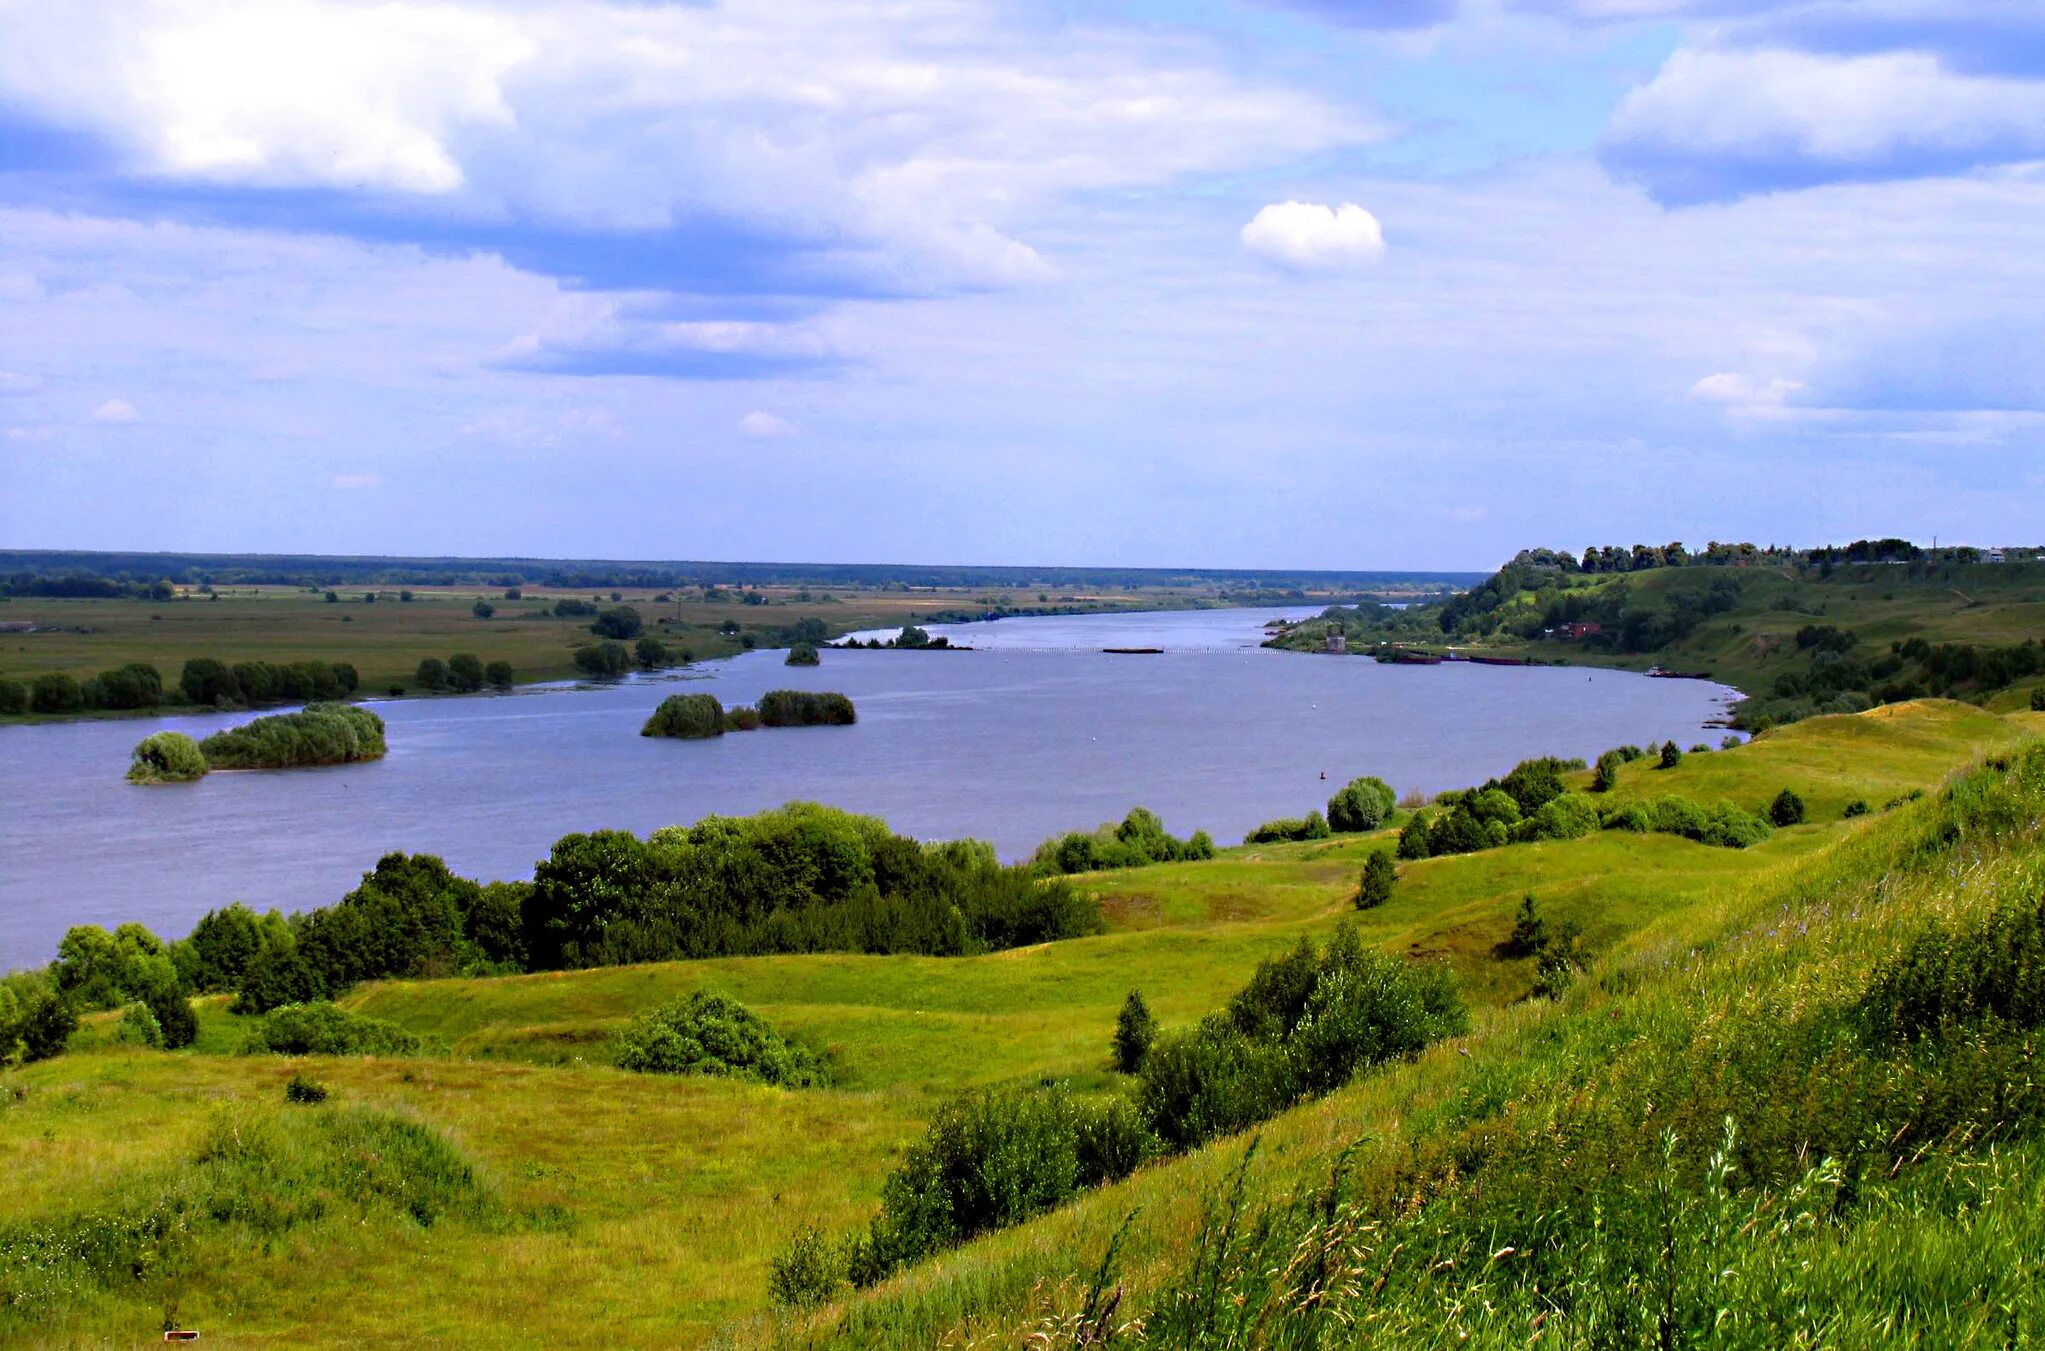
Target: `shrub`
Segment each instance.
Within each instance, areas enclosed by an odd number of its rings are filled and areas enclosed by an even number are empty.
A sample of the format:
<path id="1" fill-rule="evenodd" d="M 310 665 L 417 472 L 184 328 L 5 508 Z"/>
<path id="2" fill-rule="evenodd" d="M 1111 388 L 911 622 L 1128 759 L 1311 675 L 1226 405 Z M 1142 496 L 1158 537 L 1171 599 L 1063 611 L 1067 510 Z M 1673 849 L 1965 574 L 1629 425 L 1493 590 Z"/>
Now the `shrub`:
<path id="1" fill-rule="evenodd" d="M 724 725 L 728 731 L 745 731 L 756 730 L 762 725 L 760 712 L 752 706 L 740 705 L 728 710 L 725 716 Z"/>
<path id="2" fill-rule="evenodd" d="M 296 1071 L 286 1082 L 284 1095 L 287 1102 L 298 1105 L 315 1105 L 325 1102 L 329 1095 L 328 1089 L 322 1084 Z"/>
<path id="3" fill-rule="evenodd" d="M 843 1245 L 813 1226 L 802 1231 L 782 1250 L 771 1258 L 768 1288 L 770 1300 L 779 1307 L 807 1309 L 827 1303 L 847 1280 L 847 1255 Z"/>
<path id="4" fill-rule="evenodd" d="M 1729 803 L 1720 803 L 1711 808 L 1703 833 L 1698 837 L 1700 842 L 1720 847 L 1745 848 L 1758 843 L 1769 837 L 1771 830 L 1768 822 Z"/>
<path id="5" fill-rule="evenodd" d="M 725 731 L 725 711 L 717 698 L 709 693 L 666 696 L 642 728 L 641 736 L 660 736 L 695 739 L 719 736 Z"/>
<path id="6" fill-rule="evenodd" d="M 30 1003 L 13 1029 L 13 1040 L 18 1046 L 21 1059 L 26 1063 L 53 1058 L 63 1052 L 78 1025 L 78 1017 L 71 1000 L 52 990 Z M 8 1054 L 8 1038 L 0 1034 L 0 1060 Z"/>
<path id="7" fill-rule="evenodd" d="M 164 1038 L 162 1029 L 146 1003 L 138 1002 L 125 1007 L 115 1034 L 115 1040 L 121 1043 L 157 1049 L 164 1049 Z"/>
<path id="8" fill-rule="evenodd" d="M 1291 1071 L 1282 1046 L 1246 1038 L 1227 1017 L 1218 1015 L 1202 1022 L 1195 1030 L 1163 1034 L 1151 1049 L 1138 1080 L 1137 1107 L 1149 1129 L 1176 1151 L 1185 1151 L 1217 1136 L 1233 1133 L 1277 1114 L 1294 1101 Z"/>
<path id="9" fill-rule="evenodd" d="M 487 620 L 493 617 L 496 611 L 496 607 L 486 600 L 479 598 L 472 603 L 472 614 L 476 619 Z"/>
<path id="10" fill-rule="evenodd" d="M 84 694 L 78 682 L 72 677 L 59 673 L 50 673 L 37 677 L 33 685 L 30 700 L 31 709 L 39 713 L 54 714 L 78 711 L 85 706 Z"/>
<path id="11" fill-rule="evenodd" d="M 1139 992 L 1131 991 L 1118 1014 L 1113 1041 L 1115 1067 L 1121 1074 L 1134 1074 L 1140 1070 L 1156 1034 L 1155 1021 Z"/>
<path id="12" fill-rule="evenodd" d="M 1551 799 L 1536 810 L 1530 819 L 1531 838 L 1563 840 L 1581 838 L 1595 833 L 1600 825 L 1597 810 L 1588 797 L 1577 793 L 1565 792 Z"/>
<path id="13" fill-rule="evenodd" d="M 1364 776 L 1353 780 L 1333 796 L 1327 805 L 1326 819 L 1332 831 L 1343 833 L 1369 832 L 1378 829 L 1389 816 L 1394 807 L 1396 795 L 1388 784 L 1375 776 Z"/>
<path id="14" fill-rule="evenodd" d="M 1510 958 L 1519 958 L 1536 955 L 1546 946 L 1548 937 L 1546 923 L 1540 912 L 1536 898 L 1531 892 L 1523 897 L 1510 934 L 1500 945 L 1500 955 Z"/>
<path id="15" fill-rule="evenodd" d="M 1621 830 L 1636 833 L 1650 833 L 1654 828 L 1653 816 L 1643 803 L 1633 802 L 1607 813 L 1602 820 L 1602 828 L 1610 830 Z"/>
<path id="16" fill-rule="evenodd" d="M 808 643 L 796 643 L 789 651 L 784 663 L 788 666 L 820 666 L 820 658 L 816 647 Z"/>
<path id="17" fill-rule="evenodd" d="M 496 660 L 488 663 L 484 671 L 484 678 L 487 684 L 494 689 L 505 690 L 512 688 L 515 678 L 514 669 L 508 661 Z"/>
<path id="18" fill-rule="evenodd" d="M 456 653 L 449 658 L 447 664 L 448 682 L 451 688 L 459 692 L 476 692 L 483 688 L 485 681 L 485 669 L 480 659 L 472 653 Z"/>
<path id="19" fill-rule="evenodd" d="M 638 637 L 644 624 L 639 612 L 631 606 L 619 606 L 600 611 L 590 628 L 591 632 L 601 638 L 616 640 L 629 640 Z"/>
<path id="20" fill-rule="evenodd" d="M 1367 859 L 1363 868 L 1355 904 L 1357 909 L 1371 909 L 1382 905 L 1391 899 L 1397 879 L 1396 866 L 1390 851 L 1381 849 L 1373 852 Z"/>
<path id="21" fill-rule="evenodd" d="M 160 984 L 145 994 L 144 1005 L 159 1028 L 163 1049 L 176 1050 L 192 1044 L 196 1039 L 198 1031 L 197 1019 L 188 998 L 173 985 Z"/>
<path id="22" fill-rule="evenodd" d="M 700 991 L 641 1014 L 619 1034 L 615 1062 L 623 1069 L 644 1073 L 701 1074 L 742 1078 L 789 1087 L 827 1086 L 832 1080 L 828 1065 L 820 1055 L 787 1039 L 738 1002 Z"/>
<path id="23" fill-rule="evenodd" d="M 1908 1042 L 1986 1023 L 2029 1029 L 2045 1024 L 2045 897 L 2001 902 L 1977 921 L 1957 929 L 1936 922 L 1915 938 L 1901 954 L 1878 969 L 1853 1010 L 1861 1035 L 1877 1045 Z"/>
<path id="24" fill-rule="evenodd" d="M 1844 817 L 1848 819 L 1856 818 L 1868 814 L 1870 810 L 1869 804 L 1863 799 L 1856 799 L 1847 805 L 1844 811 Z"/>
<path id="25" fill-rule="evenodd" d="M 634 656 L 640 666 L 649 669 L 659 669 L 668 665 L 670 658 L 669 650 L 659 638 L 649 635 L 638 638 L 634 646 Z"/>
<path id="26" fill-rule="evenodd" d="M 208 769 L 207 761 L 198 744 L 185 733 L 163 730 L 146 737 L 135 747 L 126 778 L 131 783 L 189 782 L 203 777 Z"/>
<path id="27" fill-rule="evenodd" d="M 2045 712 L 2045 687 L 2039 687 L 2032 690 L 2029 697 L 2029 709 L 2034 712 Z"/>
<path id="28" fill-rule="evenodd" d="M 10 679 L 0 678 L 0 714 L 12 715 L 26 712 L 29 706 L 29 689 L 18 681 Z"/>
<path id="29" fill-rule="evenodd" d="M 1591 791 L 1598 793 L 1610 792 L 1617 784 L 1620 767 L 1625 763 L 1625 758 L 1617 749 L 1600 755 L 1596 762 Z"/>
<path id="30" fill-rule="evenodd" d="M 343 1010 L 328 1002 L 310 1002 L 280 1006 L 257 1020 L 246 1035 L 242 1049 L 244 1054 L 402 1056 L 416 1053 L 422 1047 L 418 1037 L 387 1021 Z"/>
<path id="31" fill-rule="evenodd" d="M 1771 822 L 1778 827 L 1787 827 L 1802 823 L 1806 817 L 1806 807 L 1801 797 L 1789 788 L 1784 788 L 1770 804 L 1768 815 Z"/>
<path id="32" fill-rule="evenodd" d="M 379 760 L 386 752 L 384 721 L 370 710 L 346 704 L 311 703 L 299 712 L 265 717 L 208 737 L 198 745 L 211 769 L 282 768 Z"/>
<path id="33" fill-rule="evenodd" d="M 422 658 L 416 667 L 414 683 L 420 688 L 429 692 L 438 692 L 448 687 L 449 675 L 447 665 L 442 659 L 435 657 Z"/>
<path id="34" fill-rule="evenodd" d="M 1683 752 L 1672 739 L 1663 744 L 1660 750 L 1658 768 L 1665 770 L 1676 768 L 1680 764 Z"/>
<path id="35" fill-rule="evenodd" d="M 724 736 L 724 707 L 715 695 L 668 695 L 646 720 L 646 726 L 640 729 L 640 736 L 680 736 L 684 738 L 702 738 L 706 736 Z"/>
<path id="36" fill-rule="evenodd" d="M 762 695 L 757 705 L 761 724 L 768 727 L 831 725 L 838 726 L 851 725 L 856 722 L 856 711 L 851 700 L 841 693 L 786 690 L 774 690 Z"/>
<path id="37" fill-rule="evenodd" d="M 602 678 L 621 676 L 629 670 L 631 663 L 630 656 L 621 642 L 605 641 L 576 648 L 571 656 L 576 669 L 587 676 Z"/>
<path id="38" fill-rule="evenodd" d="M 1304 841 L 1329 838 L 1331 834 L 1328 822 L 1316 809 L 1302 818 L 1284 818 L 1264 823 L 1251 831 L 1245 838 L 1245 844 Z"/>

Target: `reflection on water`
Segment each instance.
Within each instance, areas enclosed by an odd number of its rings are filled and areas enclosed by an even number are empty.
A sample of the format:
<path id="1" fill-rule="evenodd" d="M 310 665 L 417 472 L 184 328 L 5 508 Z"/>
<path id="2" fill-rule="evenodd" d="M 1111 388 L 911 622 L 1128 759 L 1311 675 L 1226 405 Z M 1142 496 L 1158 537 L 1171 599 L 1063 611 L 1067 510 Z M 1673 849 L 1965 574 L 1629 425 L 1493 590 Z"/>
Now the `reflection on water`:
<path id="1" fill-rule="evenodd" d="M 389 724 L 389 758 L 374 764 L 268 773 L 215 774 L 193 785 L 130 786 L 122 778 L 134 743 L 165 726 L 202 736 L 248 715 L 0 727 L 0 969 L 47 961 L 66 925 L 141 920 L 166 937 L 181 934 L 206 910 L 235 899 L 293 910 L 336 900 L 388 849 L 440 853 L 456 871 L 485 878 L 523 877 L 561 834 L 614 826 L 640 831 L 807 798 L 874 814 L 921 838 L 980 836 L 1015 858 L 1052 833 L 1097 825 L 1140 803 L 1158 811 L 1174 834 L 1204 828 L 1228 843 L 1265 818 L 1304 813 L 1353 774 L 1378 773 L 1401 791 L 1465 786 L 1537 753 L 1589 756 L 1617 742 L 1709 740 L 1730 691 L 1704 683 L 1569 668 L 1405 667 L 1257 649 L 1263 623 L 1295 609 L 1029 619 L 933 629 L 975 646 L 971 652 L 828 651 L 820 668 L 785 668 L 777 651 L 706 665 L 689 686 L 741 704 L 774 687 L 844 690 L 860 709 L 857 727 L 763 730 L 697 743 L 640 738 L 637 728 L 675 680 L 374 704 Z M 1168 648 L 1159 656 L 1103 655 L 1109 645 Z"/>

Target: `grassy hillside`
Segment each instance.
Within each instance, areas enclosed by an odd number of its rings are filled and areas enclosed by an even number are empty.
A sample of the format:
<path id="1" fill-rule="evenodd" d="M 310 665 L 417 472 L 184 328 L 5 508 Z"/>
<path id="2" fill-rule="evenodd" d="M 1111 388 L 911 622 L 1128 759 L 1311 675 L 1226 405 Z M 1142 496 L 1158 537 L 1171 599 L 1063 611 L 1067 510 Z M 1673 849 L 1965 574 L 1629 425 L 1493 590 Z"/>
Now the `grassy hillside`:
<path id="1" fill-rule="evenodd" d="M 1804 1005 L 1828 1007 L 1933 914 L 1960 919 L 2040 878 L 2036 803 L 1989 770 L 1961 825 L 1937 796 L 1883 813 L 1882 804 L 2017 744 L 2040 721 L 1927 702 L 1802 723 L 1665 770 L 1628 766 L 1613 797 L 1669 792 L 1753 806 L 1792 786 L 1812 805 L 1812 821 L 1743 851 L 1614 832 L 1406 864 L 1391 902 L 1358 915 L 1350 907 L 1363 857 L 1386 837 L 1226 849 L 1218 859 L 1080 878 L 1103 899 L 1109 933 L 970 959 L 826 956 L 724 959 L 499 979 L 389 982 L 360 987 L 346 1004 L 426 1037 L 428 1054 L 378 1058 L 235 1056 L 240 1021 L 206 1001 L 197 1045 L 172 1054 L 118 1046 L 105 1014 L 56 1059 L 0 1073 L 0 1342 L 140 1344 L 169 1317 L 229 1346 L 444 1342 L 569 1345 L 805 1341 L 927 1346 L 972 1331 L 1008 1345 L 1039 1320 L 1078 1309 L 1111 1235 L 1138 1209 L 1118 1258 L 1119 1322 L 1198 1284 L 1182 1261 L 1201 1245 L 1203 1204 L 1244 1157 L 1243 1139 L 1147 1167 L 1125 1184 L 911 1270 L 859 1300 L 798 1319 L 767 1306 L 767 1259 L 799 1229 L 849 1230 L 873 1213 L 886 1172 L 943 1098 L 964 1088 L 1057 1079 L 1109 1090 L 1108 1036 L 1124 995 L 1140 988 L 1164 1025 L 1187 1025 L 1223 1003 L 1262 959 L 1351 915 L 1368 945 L 1450 960 L 1477 1012 L 1472 1034 L 1271 1122 L 1242 1185 L 1252 1209 L 1326 1182 L 1333 1158 L 1360 1135 L 1357 1201 L 1464 1196 L 1461 1168 L 1518 1155 L 1484 1140 L 1646 1138 L 1670 1115 L 1683 1139 L 1672 1173 L 1690 1187 L 1720 1099 L 1699 1036 L 1748 1037 Z M 627 1074 L 608 1066 L 609 1039 L 634 1014 L 694 989 L 726 994 L 835 1058 L 837 1087 L 788 1091 L 726 1080 Z M 1580 922 L 1595 964 L 1560 1005 L 1527 998 L 1533 962 L 1494 954 L 1529 890 L 1553 919 Z M 1404 1265 L 1382 1326 L 1406 1341 L 1453 1296 L 1474 1310 L 1489 1292 L 1410 1281 Z M 331 1113 L 373 1113 L 377 1130 L 424 1129 L 405 1164 L 313 1125 Z M 1985 1281 L 1981 1257 L 2029 1237 L 1964 1231 L 1950 1261 Z M 1569 1124 L 1585 1099 L 1630 1111 L 1651 1090 L 1654 1113 Z M 1998 1186 L 2039 1186 L 2021 1156 L 1989 1160 Z M 287 1105 L 284 1086 L 300 1073 L 330 1090 L 322 1106 Z M 1524 1323 L 1466 1326 L 1481 1338 L 1526 1337 Z M 1447 1218 L 1427 1242 L 1471 1243 Z M 1390 1224 L 1404 1206 L 1358 1216 L 1357 1226 Z M 1613 1167 L 1632 1178 L 1639 1159 L 1614 1147 Z M 1843 820 L 1855 797 L 1878 810 Z"/>

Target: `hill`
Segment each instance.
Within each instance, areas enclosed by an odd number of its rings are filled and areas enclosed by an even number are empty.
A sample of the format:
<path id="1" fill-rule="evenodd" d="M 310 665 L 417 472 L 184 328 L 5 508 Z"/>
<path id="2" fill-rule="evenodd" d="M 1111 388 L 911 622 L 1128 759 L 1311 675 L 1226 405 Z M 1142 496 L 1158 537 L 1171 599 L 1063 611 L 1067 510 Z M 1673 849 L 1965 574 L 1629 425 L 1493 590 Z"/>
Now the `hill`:
<path id="1" fill-rule="evenodd" d="M 163 1053 L 118 1042 L 119 1014 L 99 1015 L 58 1058 L 0 1073 L 0 1148 L 12 1184 L 0 1197 L 0 1340 L 140 1342 L 169 1318 L 226 1345 L 776 1343 L 924 1345 L 981 1334 L 1000 1344 L 1085 1312 L 1090 1279 L 1132 1210 L 1103 1289 L 1121 1293 L 1107 1325 L 1142 1316 L 1158 1338 L 1202 1308 L 1249 1307 L 1290 1328 L 1298 1292 L 1259 1284 L 1285 1244 L 1324 1253 L 1391 1293 L 1343 1307 L 1399 1344 L 1455 1323 L 1481 1340 L 1524 1339 L 1536 1317 L 1571 1319 L 1595 1301 L 1670 1297 L 1692 1319 L 1706 1263 L 1738 1262 L 1740 1315 L 1795 1321 L 1777 1290 L 1823 1291 L 1846 1321 L 1867 1313 L 1846 1288 L 1853 1261 L 1887 1262 L 1896 1291 L 1924 1290 L 1892 1334 L 1971 1334 L 1959 1288 L 1996 1295 L 2026 1329 L 2040 1316 L 2017 1287 L 2038 1211 L 1968 1210 L 1968 1197 L 2035 1194 L 2045 1178 L 2028 1153 L 2032 1116 L 1995 1117 L 1959 1043 L 1872 1050 L 1842 1032 L 1838 1014 L 1934 921 L 1965 931 L 1998 904 L 2038 896 L 2045 754 L 2018 748 L 2036 720 L 1931 701 L 1803 722 L 1663 770 L 1626 766 L 1610 803 L 1669 793 L 1752 806 L 1789 787 L 1809 803 L 1811 819 L 1744 850 L 1614 830 L 1405 864 L 1387 905 L 1352 909 L 1361 860 L 1392 834 L 1224 850 L 1217 858 L 1079 878 L 1103 902 L 1107 933 L 973 957 L 737 957 L 502 978 L 393 981 L 359 986 L 342 1005 L 424 1039 L 413 1056 L 234 1055 L 245 1021 L 204 1000 L 194 1047 Z M 1474 1012 L 1469 1034 L 1271 1119 L 1246 1166 L 1247 1136 L 1148 1164 L 1129 1179 L 813 1312 L 776 1311 L 766 1299 L 770 1259 L 801 1231 L 850 1232 L 870 1217 L 903 1147 L 956 1092 L 1062 1082 L 1092 1100 L 1124 1091 L 1107 1053 L 1118 1006 L 1136 988 L 1168 1029 L 1222 1007 L 1262 961 L 1349 921 L 1368 948 L 1449 961 Z M 833 1058 L 836 1086 L 792 1091 L 727 1079 L 630 1074 L 609 1066 L 609 1041 L 634 1016 L 697 989 L 729 996 Z M 1579 1199 L 1596 1196 L 1612 1215 L 1661 1185 L 1683 1235 L 1683 1289 L 1662 1291 L 1634 1229 L 1592 1253 Z M 1531 998 L 1536 959 L 1499 953 L 1530 890 L 1552 925 L 1577 924 L 1588 964 L 1560 1000 Z M 1906 1121 L 1824 1096 L 1832 1082 L 1900 1112 L 1906 1069 L 1961 1115 L 1910 1126 L 1907 1150 L 1873 1151 Z M 1702 1185 L 1732 1115 L 1739 1169 L 1722 1203 Z M 1858 1190 L 1803 1179 L 1835 1145 Z M 2012 1055 L 2032 1025 L 2007 1017 L 2008 1030 L 1965 1043 Z M 1827 1185 L 1821 1243 L 1796 1215 Z M 287 1102 L 294 1075 L 326 1090 L 324 1104 Z M 1325 1195 L 1336 1160 L 1357 1140 L 1341 1197 Z M 1549 1147 L 1581 1168 L 1530 1166 Z M 1753 1221 L 1767 1242 L 1730 1239 Z"/>

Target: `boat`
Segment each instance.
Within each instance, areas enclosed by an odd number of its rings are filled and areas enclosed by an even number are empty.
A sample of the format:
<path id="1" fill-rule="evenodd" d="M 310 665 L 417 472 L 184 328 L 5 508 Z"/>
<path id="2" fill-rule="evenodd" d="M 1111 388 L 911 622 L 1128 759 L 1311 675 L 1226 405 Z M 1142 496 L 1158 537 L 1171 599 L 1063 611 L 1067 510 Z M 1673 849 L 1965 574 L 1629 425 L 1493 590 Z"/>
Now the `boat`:
<path id="1" fill-rule="evenodd" d="M 1163 649 L 1155 647 L 1108 647 L 1101 650 L 1106 654 L 1133 655 L 1158 655 L 1163 653 Z"/>

